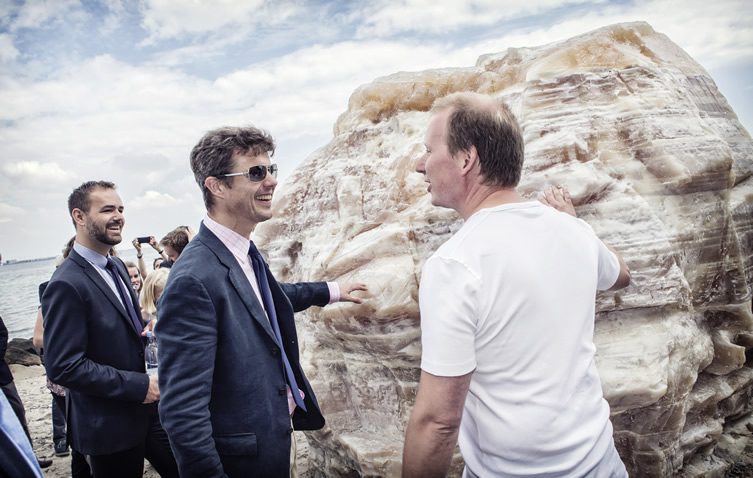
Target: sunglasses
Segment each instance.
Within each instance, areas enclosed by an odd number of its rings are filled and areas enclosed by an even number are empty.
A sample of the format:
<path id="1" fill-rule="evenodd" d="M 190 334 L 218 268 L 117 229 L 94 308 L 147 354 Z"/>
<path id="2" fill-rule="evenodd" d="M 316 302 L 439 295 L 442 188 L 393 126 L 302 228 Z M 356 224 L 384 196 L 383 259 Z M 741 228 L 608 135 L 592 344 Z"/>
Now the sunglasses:
<path id="1" fill-rule="evenodd" d="M 267 177 L 267 173 L 276 178 L 278 171 L 278 164 L 272 164 L 268 166 L 264 165 L 259 165 L 250 167 L 247 172 L 243 172 L 223 174 L 218 176 L 219 177 L 246 176 L 250 181 L 257 182 L 263 181 Z"/>

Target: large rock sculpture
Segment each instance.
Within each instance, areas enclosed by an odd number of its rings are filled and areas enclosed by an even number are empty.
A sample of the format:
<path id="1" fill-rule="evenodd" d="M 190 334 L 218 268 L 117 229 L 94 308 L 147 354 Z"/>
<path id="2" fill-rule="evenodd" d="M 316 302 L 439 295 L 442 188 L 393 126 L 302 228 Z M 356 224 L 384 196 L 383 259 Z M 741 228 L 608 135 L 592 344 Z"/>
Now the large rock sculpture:
<path id="1" fill-rule="evenodd" d="M 598 294 L 595 340 L 605 395 L 611 405 L 617 446 L 632 476 L 721 475 L 744 453 L 753 425 L 753 361 L 748 351 L 753 345 L 751 290 L 753 271 L 753 142 L 706 71 L 669 39 L 644 23 L 614 25 L 555 44 L 482 56 L 474 67 L 394 74 L 357 89 L 334 129 L 334 139 L 297 168 L 276 199 L 276 217 L 256 231 L 278 276 L 285 280 L 343 280 L 368 282 L 372 296 L 362 305 L 338 305 L 306 312 L 298 321 L 304 360 L 328 423 L 325 430 L 308 434 L 312 468 L 325 476 L 398 476 L 404 432 L 419 377 L 420 335 L 417 293 L 422 262 L 461 224 L 454 212 L 431 207 L 422 176 L 413 171 L 416 159 L 423 151 L 423 136 L 434 99 L 455 91 L 472 90 L 503 98 L 514 110 L 524 130 L 527 157 L 520 190 L 533 196 L 548 183 L 565 185 L 571 192 L 579 213 L 605 242 L 622 252 L 632 270 L 633 283 L 625 290 Z"/>

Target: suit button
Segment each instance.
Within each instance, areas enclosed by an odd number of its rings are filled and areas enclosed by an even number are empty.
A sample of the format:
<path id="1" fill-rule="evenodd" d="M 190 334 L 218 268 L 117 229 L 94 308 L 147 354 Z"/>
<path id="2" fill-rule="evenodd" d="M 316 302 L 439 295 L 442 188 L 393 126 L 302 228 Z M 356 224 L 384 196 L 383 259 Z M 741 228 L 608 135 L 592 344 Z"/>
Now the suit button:
<path id="1" fill-rule="evenodd" d="M 293 428 L 288 428 L 287 432 L 288 434 L 292 434 L 293 430 Z"/>
<path id="2" fill-rule="evenodd" d="M 282 396 L 282 395 L 286 395 L 287 391 L 287 388 L 285 387 L 281 387 L 283 388 L 278 389 L 278 394 Z"/>
<path id="3" fill-rule="evenodd" d="M 271 354 L 274 356 L 278 355 L 279 353 L 279 349 L 275 347 L 274 346 L 271 350 Z"/>
<path id="4" fill-rule="evenodd" d="M 144 358 L 144 352 L 142 351 L 140 352 L 139 353 L 140 357 L 143 358 Z"/>

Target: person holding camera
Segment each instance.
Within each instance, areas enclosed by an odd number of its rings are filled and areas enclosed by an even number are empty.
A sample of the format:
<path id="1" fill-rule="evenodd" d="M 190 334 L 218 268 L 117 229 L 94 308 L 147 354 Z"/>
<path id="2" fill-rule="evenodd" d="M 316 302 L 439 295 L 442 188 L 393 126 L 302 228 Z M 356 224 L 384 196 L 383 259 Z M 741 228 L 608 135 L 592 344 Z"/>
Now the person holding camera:
<path id="1" fill-rule="evenodd" d="M 162 259 L 163 261 L 167 261 L 169 257 L 165 254 L 165 250 L 160 248 L 160 246 L 154 236 L 141 236 L 143 237 L 138 237 L 132 240 L 132 244 L 137 253 L 138 267 L 142 280 L 146 279 L 147 271 L 143 257 L 142 244 L 147 243 L 156 251 L 159 256 L 157 259 Z M 156 265 L 154 269 L 159 268 Z"/>

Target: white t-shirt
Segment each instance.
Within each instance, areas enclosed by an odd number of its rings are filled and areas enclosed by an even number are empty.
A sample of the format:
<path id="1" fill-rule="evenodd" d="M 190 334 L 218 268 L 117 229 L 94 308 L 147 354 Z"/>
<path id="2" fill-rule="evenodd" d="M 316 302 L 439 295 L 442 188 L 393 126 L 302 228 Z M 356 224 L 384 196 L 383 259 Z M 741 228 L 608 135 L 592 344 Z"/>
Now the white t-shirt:
<path id="1" fill-rule="evenodd" d="M 459 444 L 468 468 L 479 476 L 582 475 L 596 465 L 613 445 L 609 409 L 603 395 L 595 363 L 593 337 L 596 291 L 611 288 L 620 273 L 618 258 L 598 239 L 588 224 L 536 201 L 503 205 L 478 211 L 466 221 L 462 228 L 430 257 L 423 268 L 419 295 L 423 348 L 421 369 L 436 376 L 458 376 L 473 372 L 460 429 Z"/>

